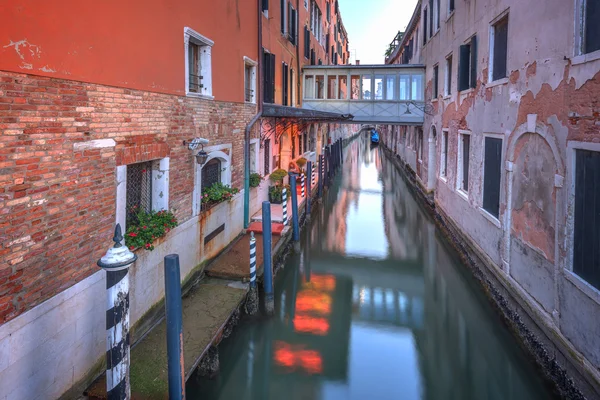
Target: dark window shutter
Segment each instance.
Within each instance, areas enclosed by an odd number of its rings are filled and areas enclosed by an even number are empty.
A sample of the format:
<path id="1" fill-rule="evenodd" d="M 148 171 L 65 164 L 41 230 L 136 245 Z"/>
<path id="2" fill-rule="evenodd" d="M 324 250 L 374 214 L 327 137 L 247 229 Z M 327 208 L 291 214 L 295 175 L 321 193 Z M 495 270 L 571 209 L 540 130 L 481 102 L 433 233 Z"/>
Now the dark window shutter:
<path id="1" fill-rule="evenodd" d="M 270 54 L 263 50 L 263 61 L 262 65 L 263 71 L 263 83 L 264 97 L 263 101 L 266 103 L 272 103 L 270 96 L 271 91 L 270 88 L 270 69 L 271 65 L 270 60 Z"/>
<path id="2" fill-rule="evenodd" d="M 321 59 L 318 60 L 318 65 L 323 65 L 323 64 Z"/>
<path id="3" fill-rule="evenodd" d="M 311 65 L 315 65 L 315 51 L 316 50 L 312 49 L 310 51 L 310 59 Z"/>
<path id="4" fill-rule="evenodd" d="M 446 176 L 447 176 L 448 155 L 448 133 L 446 132 L 443 133 L 444 143 L 444 162 L 443 175 Z"/>
<path id="5" fill-rule="evenodd" d="M 271 103 L 275 103 L 275 55 L 271 53 L 270 58 L 270 74 L 271 72 L 270 81 L 270 95 Z"/>
<path id="6" fill-rule="evenodd" d="M 500 197 L 500 190 L 501 168 L 502 161 L 501 157 L 502 153 L 502 139 L 486 137 L 485 142 L 484 168 L 483 207 L 489 213 L 497 218 L 499 217 Z"/>
<path id="7" fill-rule="evenodd" d="M 427 41 L 428 27 L 428 11 L 426 8 L 423 13 L 423 43 L 424 45 Z"/>
<path id="8" fill-rule="evenodd" d="M 450 12 L 454 11 L 455 7 L 454 0 L 449 0 L 449 10 Z"/>
<path id="9" fill-rule="evenodd" d="M 306 59 L 309 59 L 310 57 L 310 33 L 309 28 L 305 26 L 304 33 L 304 55 Z"/>
<path id="10" fill-rule="evenodd" d="M 329 45 L 330 41 L 330 33 L 327 33 L 326 36 L 326 44 L 325 48 L 327 52 L 329 49 L 330 43 Z"/>
<path id="11" fill-rule="evenodd" d="M 504 78 L 507 76 L 507 43 L 508 23 L 508 19 L 507 18 L 495 25 L 494 29 L 493 58 L 494 56 L 493 62 L 492 79 L 496 80 Z"/>
<path id="12" fill-rule="evenodd" d="M 573 271 L 594 287 L 600 290 L 600 169 L 600 152 L 585 150 L 576 150 L 575 183 L 574 241 L 573 248 Z"/>
<path id="13" fill-rule="evenodd" d="M 286 90 L 287 83 L 286 79 L 287 73 L 286 69 L 287 65 L 284 63 L 282 63 L 282 105 L 286 106 L 287 104 L 287 88 Z"/>
<path id="14" fill-rule="evenodd" d="M 469 76 L 470 72 L 469 68 L 470 60 L 470 54 L 469 45 L 461 45 L 459 49 L 460 53 L 458 73 L 458 90 L 460 91 L 465 90 L 469 88 Z"/>
<path id="15" fill-rule="evenodd" d="M 264 142 L 264 175 L 269 175 L 270 173 L 269 163 L 270 159 L 270 139 L 266 139 Z"/>
<path id="16" fill-rule="evenodd" d="M 470 145 L 470 135 L 463 135 L 463 188 L 464 192 L 469 190 L 469 167 Z"/>
<path id="17" fill-rule="evenodd" d="M 430 16 L 429 27 L 430 31 L 429 32 L 429 37 L 432 37 L 434 32 L 434 22 L 433 15 L 434 17 L 433 6 L 433 0 L 429 0 L 429 18 Z"/>
<path id="18" fill-rule="evenodd" d="M 284 34 L 285 32 L 285 19 L 286 11 L 285 4 L 285 0 L 280 0 L 281 20 L 281 33 Z"/>
<path id="19" fill-rule="evenodd" d="M 297 12 L 295 9 L 291 9 L 290 30 L 290 38 L 291 42 L 295 45 L 297 45 Z"/>
<path id="20" fill-rule="evenodd" d="M 470 43 L 470 87 L 475 89 L 477 80 L 477 37 L 473 36 Z"/>
<path id="21" fill-rule="evenodd" d="M 433 83 L 432 81 L 433 89 L 433 96 L 432 96 L 435 100 L 438 96 L 438 82 L 439 70 L 438 66 L 435 66 L 433 70 Z"/>
<path id="22" fill-rule="evenodd" d="M 589 53 L 600 49 L 600 0 L 586 0 L 585 11 L 585 21 L 584 44 L 583 53 Z"/>
<path id="23" fill-rule="evenodd" d="M 262 0 L 262 10 L 264 11 L 268 11 L 269 5 L 269 0 Z"/>

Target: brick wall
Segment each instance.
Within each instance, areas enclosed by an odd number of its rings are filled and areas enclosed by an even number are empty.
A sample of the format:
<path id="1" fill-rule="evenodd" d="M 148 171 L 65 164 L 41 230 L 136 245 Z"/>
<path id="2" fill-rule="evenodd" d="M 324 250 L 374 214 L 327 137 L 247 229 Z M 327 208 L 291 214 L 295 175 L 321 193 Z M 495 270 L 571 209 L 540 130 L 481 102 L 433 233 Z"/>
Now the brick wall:
<path id="1" fill-rule="evenodd" d="M 197 137 L 209 138 L 210 145 L 232 143 L 232 186 L 241 187 L 243 180 L 243 148 L 245 127 L 256 111 L 256 106 L 190 98 L 12 73 L 0 72 L 0 325 L 97 271 L 96 262 L 110 245 L 111 231 L 115 220 L 116 166 L 170 156 L 170 208 L 175 209 L 180 223 L 192 218 L 192 200 L 195 158 L 182 141 Z M 85 146 L 84 142 L 101 140 L 102 146 Z"/>

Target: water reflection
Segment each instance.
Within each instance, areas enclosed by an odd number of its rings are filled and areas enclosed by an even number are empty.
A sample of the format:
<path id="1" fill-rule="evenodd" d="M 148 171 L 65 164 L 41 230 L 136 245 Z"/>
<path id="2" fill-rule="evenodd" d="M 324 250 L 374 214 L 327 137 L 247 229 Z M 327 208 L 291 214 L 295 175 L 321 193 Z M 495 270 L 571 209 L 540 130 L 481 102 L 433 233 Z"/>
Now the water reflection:
<path id="1" fill-rule="evenodd" d="M 188 383 L 188 397 L 207 399 L 550 399 L 549 393 L 502 324 L 497 319 L 480 291 L 437 236 L 435 227 L 419 208 L 399 174 L 377 149 L 370 149 L 368 140 L 356 140 L 346 152 L 343 172 L 327 195 L 318 213 L 314 214 L 311 226 L 303 232 L 301 253 L 293 256 L 276 281 L 276 318 L 244 321 L 231 339 L 221 345 L 221 373 L 214 381 L 194 378 Z"/>

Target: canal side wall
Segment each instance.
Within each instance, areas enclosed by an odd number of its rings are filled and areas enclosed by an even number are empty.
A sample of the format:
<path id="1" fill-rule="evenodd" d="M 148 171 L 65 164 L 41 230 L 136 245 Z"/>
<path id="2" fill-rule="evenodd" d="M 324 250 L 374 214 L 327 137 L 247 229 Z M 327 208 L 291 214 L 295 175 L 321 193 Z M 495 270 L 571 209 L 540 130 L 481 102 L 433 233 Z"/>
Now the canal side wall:
<path id="1" fill-rule="evenodd" d="M 506 276 L 480 246 L 472 240 L 468 233 L 441 208 L 434 199 L 433 193 L 429 192 L 417 178 L 413 169 L 388 147 L 384 141 L 383 151 L 396 167 L 401 171 L 411 190 L 434 218 L 437 225 L 448 241 L 454 248 L 464 264 L 468 266 L 505 322 L 518 339 L 523 348 L 533 357 L 545 376 L 554 383 L 562 396 L 569 399 L 588 398 L 598 398 L 600 392 L 595 368 L 555 326 L 552 320 L 540 308 L 532 297 L 522 287 Z"/>

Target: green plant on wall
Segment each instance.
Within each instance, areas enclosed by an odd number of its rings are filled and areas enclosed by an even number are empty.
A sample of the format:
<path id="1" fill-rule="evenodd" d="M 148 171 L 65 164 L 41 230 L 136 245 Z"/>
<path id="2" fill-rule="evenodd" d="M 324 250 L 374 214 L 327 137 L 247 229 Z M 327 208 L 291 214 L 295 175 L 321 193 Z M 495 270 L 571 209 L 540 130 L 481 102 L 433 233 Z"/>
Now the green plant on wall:
<path id="1" fill-rule="evenodd" d="M 226 200 L 231 200 L 235 194 L 239 193 L 239 188 L 233 188 L 228 185 L 218 182 L 203 190 L 202 195 L 202 203 L 206 205 L 211 204 L 217 204 Z"/>
<path id="2" fill-rule="evenodd" d="M 260 174 L 256 173 L 251 173 L 250 176 L 249 183 L 250 187 L 257 187 L 259 186 L 262 179 L 262 177 Z"/>
<path id="3" fill-rule="evenodd" d="M 283 169 L 277 169 L 270 174 L 269 179 L 277 185 L 281 185 L 283 181 L 283 180 L 287 174 L 287 171 Z"/>
<path id="4" fill-rule="evenodd" d="M 163 210 L 156 212 L 152 211 L 148 212 L 141 210 L 135 205 L 131 210 L 133 214 L 125 235 L 125 244 L 132 250 L 139 248 L 144 248 L 150 251 L 154 249 L 153 242 L 167 233 L 178 224 L 176 218 L 172 212 Z"/>

